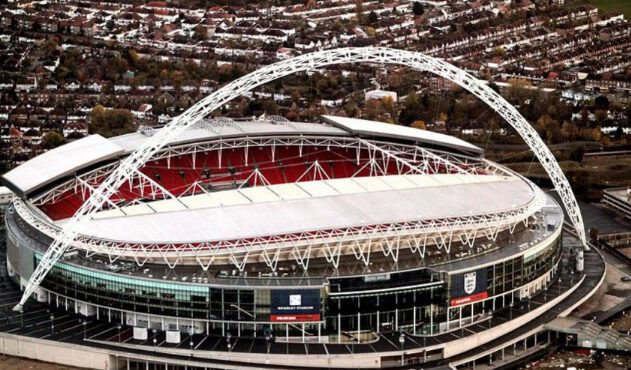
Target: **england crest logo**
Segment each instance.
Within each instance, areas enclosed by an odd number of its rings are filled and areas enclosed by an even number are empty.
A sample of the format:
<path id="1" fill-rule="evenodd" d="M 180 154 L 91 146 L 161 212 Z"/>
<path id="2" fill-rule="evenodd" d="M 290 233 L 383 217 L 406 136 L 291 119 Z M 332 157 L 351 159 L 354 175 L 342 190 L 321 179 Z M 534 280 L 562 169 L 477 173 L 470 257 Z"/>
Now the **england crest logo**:
<path id="1" fill-rule="evenodd" d="M 292 306 L 300 306 L 301 304 L 301 295 L 299 294 L 295 295 L 290 295 L 289 298 L 289 305 Z"/>
<path id="2" fill-rule="evenodd" d="M 476 272 L 470 272 L 464 274 L 464 290 L 467 294 L 471 294 L 475 291 L 476 287 Z"/>

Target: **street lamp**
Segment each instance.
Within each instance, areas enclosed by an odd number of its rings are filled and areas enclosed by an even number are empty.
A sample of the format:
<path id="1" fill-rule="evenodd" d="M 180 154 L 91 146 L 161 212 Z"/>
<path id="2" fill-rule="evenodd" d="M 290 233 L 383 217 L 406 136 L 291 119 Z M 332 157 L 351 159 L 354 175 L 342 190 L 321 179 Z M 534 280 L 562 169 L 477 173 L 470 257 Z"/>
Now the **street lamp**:
<path id="1" fill-rule="evenodd" d="M 227 348 L 230 353 L 232 348 L 231 339 L 231 333 L 229 332 L 228 331 L 226 335 L 227 343 Z"/>
<path id="2" fill-rule="evenodd" d="M 404 363 L 404 354 L 403 349 L 405 341 L 405 334 L 402 332 L 399 337 L 399 342 L 401 346 L 401 352 L 402 350 L 401 357 L 401 364 L 403 367 Z"/>

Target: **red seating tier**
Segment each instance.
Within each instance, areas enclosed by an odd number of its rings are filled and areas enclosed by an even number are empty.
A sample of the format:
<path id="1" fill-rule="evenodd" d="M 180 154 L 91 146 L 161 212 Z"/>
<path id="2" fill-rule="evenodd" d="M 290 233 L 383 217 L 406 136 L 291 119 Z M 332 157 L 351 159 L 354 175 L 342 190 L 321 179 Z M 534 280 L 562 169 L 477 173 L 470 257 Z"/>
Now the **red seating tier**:
<path id="1" fill-rule="evenodd" d="M 253 185 L 252 173 L 257 168 L 269 184 L 274 184 L 321 179 L 323 171 L 328 178 L 345 178 L 353 176 L 367 176 L 371 174 L 370 166 L 365 166 L 369 154 L 365 151 L 361 153 L 359 166 L 355 150 L 330 147 L 290 147 L 276 147 L 273 154 L 271 147 L 255 147 L 223 150 L 220 157 L 217 151 L 175 156 L 147 162 L 140 171 L 155 183 L 176 196 L 184 194 L 188 195 L 203 192 L 194 184 L 224 186 L 234 184 L 239 185 L 249 179 L 249 184 Z M 55 201 L 39 206 L 51 219 L 56 220 L 71 217 L 85 200 L 80 191 L 71 190 L 64 194 Z M 152 187 L 149 181 L 136 176 L 131 185 L 126 182 L 110 200 L 116 204 L 125 204 L 135 200 L 153 199 L 152 194 L 161 195 L 156 186 Z M 397 174 L 397 164 L 391 159 L 386 169 L 387 173 Z M 319 169 L 315 172 L 314 161 L 318 161 Z"/>

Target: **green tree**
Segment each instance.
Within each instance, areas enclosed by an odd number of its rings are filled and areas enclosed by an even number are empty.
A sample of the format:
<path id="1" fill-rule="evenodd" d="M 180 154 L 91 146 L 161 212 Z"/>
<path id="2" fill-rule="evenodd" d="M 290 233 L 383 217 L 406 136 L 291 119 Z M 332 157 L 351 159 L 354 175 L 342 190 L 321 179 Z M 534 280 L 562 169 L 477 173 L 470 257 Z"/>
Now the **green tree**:
<path id="1" fill-rule="evenodd" d="M 609 105 L 609 99 L 605 96 L 603 95 L 599 95 L 601 96 L 596 97 L 594 102 L 598 108 L 604 109 L 608 107 Z"/>
<path id="2" fill-rule="evenodd" d="M 569 158 L 571 161 L 582 162 L 584 155 L 584 149 L 583 145 L 577 145 L 577 146 L 573 148 L 569 155 Z"/>
<path id="3" fill-rule="evenodd" d="M 419 16 L 424 14 L 424 10 L 423 5 L 419 2 L 415 2 L 417 1 L 413 2 L 413 6 L 412 8 L 413 14 Z"/>
<path id="4" fill-rule="evenodd" d="M 405 125 L 409 125 L 415 121 L 421 119 L 421 104 L 418 100 L 416 93 L 413 91 L 406 96 L 404 104 L 402 109 L 399 115 L 399 123 Z"/>
<path id="5" fill-rule="evenodd" d="M 369 25 L 373 25 L 378 22 L 378 18 L 377 14 L 373 11 L 371 11 L 368 16 L 368 23 Z"/>

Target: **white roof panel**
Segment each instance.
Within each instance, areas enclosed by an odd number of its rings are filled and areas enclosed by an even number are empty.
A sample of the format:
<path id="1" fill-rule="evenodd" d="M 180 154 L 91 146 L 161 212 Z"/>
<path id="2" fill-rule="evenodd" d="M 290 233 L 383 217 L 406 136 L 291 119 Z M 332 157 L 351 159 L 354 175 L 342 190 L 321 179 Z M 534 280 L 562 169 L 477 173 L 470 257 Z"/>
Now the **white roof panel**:
<path id="1" fill-rule="evenodd" d="M 277 201 L 280 200 L 279 196 L 277 195 L 268 188 L 264 186 L 256 186 L 258 187 L 243 188 L 238 191 L 247 198 L 256 203 L 263 202 Z"/>
<path id="2" fill-rule="evenodd" d="M 150 203 L 151 208 L 158 212 L 170 212 L 184 210 L 188 208 L 178 199 L 166 199 L 164 200 L 155 201 Z"/>
<path id="3" fill-rule="evenodd" d="M 318 197 L 338 195 L 339 193 L 333 188 L 325 182 L 321 181 L 309 181 L 307 182 L 301 182 L 297 183 L 297 187 L 298 186 L 313 197 Z"/>
<path id="4" fill-rule="evenodd" d="M 308 198 L 311 196 L 303 190 L 294 183 L 287 183 L 285 184 L 279 184 L 273 186 L 273 191 L 281 198 L 285 200 L 291 200 Z"/>
<path id="5" fill-rule="evenodd" d="M 362 188 L 354 179 L 350 178 L 344 178 L 340 179 L 336 179 L 326 180 L 326 183 L 332 187 L 340 194 L 352 194 L 366 192 L 366 189 Z"/>
<path id="6" fill-rule="evenodd" d="M 209 194 L 200 194 L 186 197 L 182 197 L 181 200 L 186 206 L 192 209 L 212 207 L 220 206 L 219 200 L 211 195 Z"/>
<path id="7" fill-rule="evenodd" d="M 391 190 L 391 187 L 386 183 L 379 177 L 355 177 L 354 180 L 357 183 L 363 188 L 370 192 L 379 191 Z"/>
<path id="8" fill-rule="evenodd" d="M 108 209 L 110 210 L 101 211 L 94 215 L 93 218 L 96 219 L 112 218 L 124 216 L 126 215 L 119 209 Z"/>
<path id="9" fill-rule="evenodd" d="M 149 205 L 141 203 L 142 204 L 139 204 L 128 206 L 124 208 L 124 213 L 128 215 L 129 216 L 133 215 L 137 215 L 153 213 L 155 212 Z"/>
<path id="10" fill-rule="evenodd" d="M 412 188 L 417 187 L 417 185 L 403 176 L 385 176 L 381 177 L 381 181 L 382 180 L 394 189 L 398 190 L 403 189 L 408 189 Z"/>
<path id="11" fill-rule="evenodd" d="M 405 177 L 410 181 L 411 181 L 419 187 L 438 186 L 442 184 L 436 179 L 435 175 L 429 176 L 407 175 L 402 175 Z"/>
<path id="12" fill-rule="evenodd" d="M 462 183 L 446 186 L 433 186 L 408 189 L 348 194 L 236 205 L 93 220 L 82 225 L 81 233 L 121 241 L 150 243 L 165 242 L 186 242 L 237 239 L 354 226 L 381 224 L 422 219 L 432 219 L 501 212 L 524 205 L 532 201 L 534 195 L 530 186 L 519 178 L 504 179 L 494 175 L 496 182 Z M 227 194 L 240 194 L 235 191 L 223 191 Z M 220 196 L 222 191 L 211 195 Z"/>
<path id="13" fill-rule="evenodd" d="M 122 147 L 99 135 L 91 135 L 56 148 L 37 156 L 5 174 L 2 178 L 23 194 L 26 194 L 67 175 L 71 175 L 80 169 L 105 160 L 118 157 L 124 151 Z"/>
<path id="14" fill-rule="evenodd" d="M 374 136 L 382 136 L 423 142 L 432 145 L 437 145 L 456 149 L 470 153 L 482 154 L 482 149 L 463 140 L 450 136 L 430 131 L 418 129 L 410 127 L 367 120 L 326 115 L 321 117 L 327 122 L 333 125 L 344 129 L 352 133 Z"/>
<path id="15" fill-rule="evenodd" d="M 247 198 L 237 191 L 231 190 L 233 191 L 223 191 L 217 192 L 212 194 L 212 197 L 216 199 L 222 206 L 226 206 L 247 204 L 252 202 Z"/>

